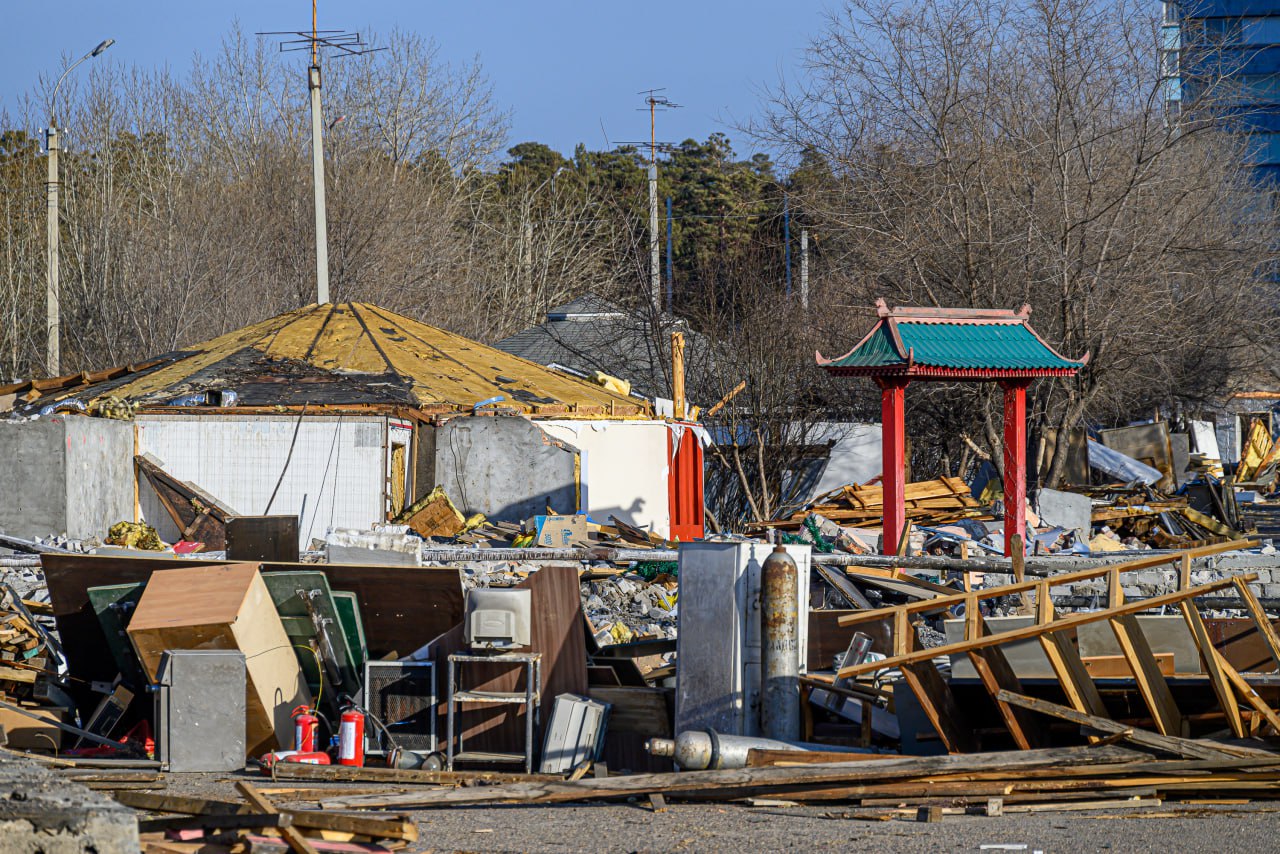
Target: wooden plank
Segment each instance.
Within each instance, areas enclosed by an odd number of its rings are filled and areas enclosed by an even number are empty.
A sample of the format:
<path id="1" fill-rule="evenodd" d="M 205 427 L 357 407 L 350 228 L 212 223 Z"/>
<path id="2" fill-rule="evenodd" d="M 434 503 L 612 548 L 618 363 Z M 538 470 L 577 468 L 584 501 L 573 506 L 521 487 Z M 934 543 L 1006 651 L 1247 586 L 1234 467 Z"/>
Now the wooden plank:
<path id="1" fill-rule="evenodd" d="M 489 803 L 565 803 L 583 800 L 626 798 L 657 792 L 668 793 L 743 788 L 765 788 L 833 783 L 881 782 L 890 780 L 928 777 L 939 774 L 1000 769 L 1001 774 L 1016 774 L 1026 770 L 1126 762 L 1135 759 L 1135 752 L 1115 747 L 1079 747 L 1028 751 L 1015 751 L 922 757 L 899 757 L 799 767 L 778 767 L 678 772 L 669 774 L 646 774 L 581 780 L 430 790 L 391 796 L 339 798 L 325 804 L 326 809 L 443 807 Z"/>
<path id="2" fill-rule="evenodd" d="M 1280 639 L 1261 605 L 1247 583 L 1242 581 L 1238 575 L 1233 581 L 1242 600 L 1262 639 L 1278 669 L 1280 669 Z"/>
<path id="3" fill-rule="evenodd" d="M 235 788 L 257 812 L 272 815 L 279 812 L 275 806 L 251 784 L 244 781 L 236 781 Z M 317 854 L 316 849 L 299 830 L 291 826 L 281 827 L 281 835 L 288 844 L 291 849 L 299 854 Z"/>
<path id="4" fill-rule="evenodd" d="M 869 662 L 840 669 L 839 676 L 843 678 L 944 655 L 966 653 L 970 650 L 1017 640 L 1034 638 L 1048 631 L 1060 631 L 1099 621 L 1174 604 L 1230 586 L 1231 580 L 1220 580 L 1187 590 L 1163 595 L 1136 602 L 1127 603 L 1116 609 L 1071 614 L 1046 625 L 1033 625 L 974 640 L 964 641 L 904 654 L 896 654 L 881 661 Z M 880 616 L 893 614 L 897 609 L 881 609 L 870 613 Z M 1256 579 L 1256 573 L 1243 576 L 1250 580 Z"/>
<path id="5" fill-rule="evenodd" d="M 748 751 L 747 767 L 768 767 L 773 766 L 788 767 L 817 764 L 824 764 L 864 760 L 869 761 L 883 759 L 883 754 L 821 751 L 758 749 L 754 748 Z"/>
<path id="6" fill-rule="evenodd" d="M 572 565 L 549 565 L 541 568 L 516 586 L 531 590 L 531 643 L 528 651 L 542 654 L 542 694 L 535 738 L 541 744 L 556 696 L 564 693 L 585 694 L 588 690 L 586 643 L 577 570 Z M 495 704 L 477 704 L 463 709 L 454 722 L 471 750 L 490 752 L 519 751 L 524 741 L 523 709 Z M 468 690 L 514 692 L 521 677 L 520 670 L 512 666 L 469 665 Z M 447 680 L 448 654 L 466 649 L 461 623 L 432 642 L 438 673 Z M 441 702 L 437 733 L 445 734 L 447 703 Z"/>
<path id="7" fill-rule="evenodd" d="M 1122 655 L 1100 655 L 1096 656 L 1081 657 L 1085 667 L 1092 678 L 1133 678 L 1133 672 L 1126 658 Z M 1160 673 L 1165 676 L 1172 676 L 1175 672 L 1174 653 L 1152 653 Z"/>
<path id="8" fill-rule="evenodd" d="M 977 749 L 972 727 L 967 723 L 967 717 L 956 701 L 948 685 L 930 660 L 904 665 L 901 669 L 904 678 L 920 703 L 924 712 L 940 736 L 949 753 L 966 753 Z"/>
<path id="9" fill-rule="evenodd" d="M 1086 714 L 1058 704 L 1007 691 L 1001 691 L 1000 695 L 1004 702 L 1037 712 L 1067 720 L 1098 731 L 1111 734 L 1126 733 L 1125 739 L 1141 746 L 1195 759 L 1216 759 L 1230 755 L 1222 751 L 1193 740 L 1161 735 L 1104 718 Z"/>
<path id="10" fill-rule="evenodd" d="M 1168 736 L 1182 736 L 1183 720 L 1169 687 L 1156 662 L 1146 639 L 1133 615 L 1122 615 L 1111 618 L 1108 622 L 1133 673 L 1138 690 L 1151 713 L 1161 734 Z"/>
<path id="11" fill-rule="evenodd" d="M 522 783 L 561 779 L 558 775 L 529 775 L 518 773 L 491 771 L 475 771 L 455 772 L 333 765 L 328 766 L 281 762 L 274 765 L 272 770 L 273 780 L 284 781 L 363 782 L 368 783 L 430 785 L 473 785 L 483 783 Z"/>
<path id="12" fill-rule="evenodd" d="M 1077 711 L 1096 716 L 1104 716 L 1108 714 L 1105 704 L 1095 684 L 1086 669 L 1075 643 L 1065 632 L 1051 631 L 1039 636 L 1039 641 L 1048 659 L 1068 700 Z"/>
<path id="13" fill-rule="evenodd" d="M 1021 683 L 1001 649 L 997 646 L 969 651 L 968 655 L 983 685 L 991 697 L 1017 746 L 1025 750 L 1035 749 L 1047 744 L 1047 735 L 1037 719 L 1027 711 L 999 700 L 999 695 L 1005 690 L 1022 694 Z M 979 619 L 976 627 L 979 637 L 991 634 L 985 619 Z"/>
<path id="14" fill-rule="evenodd" d="M 418 839 L 417 825 L 412 821 L 396 818 L 389 819 L 337 814 L 333 812 L 285 808 L 279 811 L 289 816 L 294 827 L 350 833 L 376 838 L 395 839 L 411 842 Z M 113 797 L 117 802 L 135 809 L 200 816 L 245 815 L 253 809 L 249 804 L 213 799 L 130 791 L 114 793 Z M 315 800 L 332 798 L 336 791 L 329 790 Z M 259 789 L 259 794 L 265 794 L 264 790 Z"/>
<path id="15" fill-rule="evenodd" d="M 1215 649 L 1214 653 L 1218 660 L 1218 665 L 1242 699 L 1256 710 L 1279 735 L 1280 733 L 1280 716 L 1247 682 Z"/>
<path id="16" fill-rule="evenodd" d="M 1209 677 L 1213 689 L 1226 716 L 1229 727 L 1236 738 L 1244 738 L 1247 734 L 1238 706 L 1236 696 L 1228 679 L 1218 662 L 1219 656 L 1214 648 L 1206 627 L 1198 611 L 1192 602 L 1183 602 L 1180 606 L 1186 622 L 1196 644 L 1205 672 Z"/>

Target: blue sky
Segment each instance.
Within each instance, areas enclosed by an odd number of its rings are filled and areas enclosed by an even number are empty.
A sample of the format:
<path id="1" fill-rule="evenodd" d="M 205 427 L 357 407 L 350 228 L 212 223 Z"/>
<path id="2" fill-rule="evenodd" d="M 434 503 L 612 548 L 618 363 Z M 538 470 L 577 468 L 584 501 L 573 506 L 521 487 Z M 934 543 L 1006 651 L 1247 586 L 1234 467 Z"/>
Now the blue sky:
<path id="1" fill-rule="evenodd" d="M 567 153 L 579 142 L 598 149 L 610 142 L 648 138 L 648 127 L 639 90 L 656 87 L 685 108 L 660 115 L 658 137 L 673 142 L 722 130 L 738 140 L 731 125 L 758 112 L 760 86 L 777 81 L 780 73 L 794 74 L 809 38 L 821 30 L 824 12 L 834 0 L 792 0 L 783 4 L 758 0 L 653 0 L 642 2 L 544 0 L 465 2 L 427 0 L 320 0 L 320 27 L 383 31 L 398 27 L 436 39 L 446 60 L 463 62 L 478 56 L 493 84 L 497 102 L 512 111 L 511 143 L 535 139 Z M 311 4 L 305 0 L 167 0 L 59 0 L 55 4 L 2 0 L 4 24 L 0 29 L 0 103 L 11 108 L 17 96 L 33 87 L 40 72 L 58 72 L 63 54 L 80 56 L 105 37 L 116 38 L 117 44 L 99 59 L 186 71 L 195 52 L 212 53 L 236 18 L 247 32 L 309 28 Z M 750 146 L 745 141 L 735 146 L 742 155 Z"/>

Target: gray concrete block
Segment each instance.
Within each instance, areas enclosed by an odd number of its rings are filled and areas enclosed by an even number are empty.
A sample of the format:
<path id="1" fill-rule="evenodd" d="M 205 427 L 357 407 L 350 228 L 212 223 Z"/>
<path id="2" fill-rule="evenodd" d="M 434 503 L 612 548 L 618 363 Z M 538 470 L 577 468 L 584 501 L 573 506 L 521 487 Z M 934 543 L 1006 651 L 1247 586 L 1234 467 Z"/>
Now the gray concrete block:
<path id="1" fill-rule="evenodd" d="M 1060 526 L 1069 530 L 1077 530 L 1088 532 L 1091 528 L 1091 502 L 1088 496 L 1050 489 L 1041 489 L 1033 494 L 1033 505 L 1040 517 L 1042 526 Z"/>
<path id="2" fill-rule="evenodd" d="M 77 540 L 104 536 L 113 523 L 134 518 L 134 476 L 133 467 L 134 433 L 133 423 L 75 415 L 49 417 L 27 422 L 0 422 L 0 458 L 6 462 L 0 471 L 0 529 L 23 538 L 64 533 Z"/>
<path id="3" fill-rule="evenodd" d="M 137 820 L 134 812 L 99 793 L 87 789 L 28 760 L 0 754 L 0 850 L 7 852 L 40 852 L 44 854 L 136 854 L 140 849 Z"/>

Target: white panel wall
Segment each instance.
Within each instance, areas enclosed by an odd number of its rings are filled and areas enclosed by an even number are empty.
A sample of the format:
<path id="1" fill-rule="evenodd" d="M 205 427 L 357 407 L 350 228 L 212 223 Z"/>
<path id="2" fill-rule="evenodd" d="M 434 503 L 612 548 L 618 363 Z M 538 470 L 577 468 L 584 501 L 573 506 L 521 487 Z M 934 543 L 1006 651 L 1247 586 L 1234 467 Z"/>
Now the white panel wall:
<path id="1" fill-rule="evenodd" d="M 334 527 L 366 528 L 385 519 L 386 418 L 363 416 L 203 416 L 157 415 L 136 418 L 139 452 L 155 455 L 171 475 L 199 486 L 242 515 L 295 514 L 300 516 L 300 545 L 305 547 Z M 169 517 L 144 481 L 139 491 L 142 516 L 169 542 L 178 535 Z"/>
<path id="2" fill-rule="evenodd" d="M 583 509 L 597 522 L 607 525 L 611 514 L 636 527 L 649 527 L 659 535 L 668 536 L 670 531 L 668 484 L 670 461 L 668 457 L 668 425 L 660 421 L 539 421 L 534 422 L 555 438 L 564 440 L 579 448 L 582 454 Z"/>
<path id="3" fill-rule="evenodd" d="M 818 496 L 847 484 L 864 483 L 881 474 L 882 466 L 882 430 L 880 425 L 853 423 L 821 422 L 812 427 L 810 440 L 813 444 L 834 440 L 835 444 L 831 449 L 828 464 L 821 478 L 810 496 L 810 500 Z"/>

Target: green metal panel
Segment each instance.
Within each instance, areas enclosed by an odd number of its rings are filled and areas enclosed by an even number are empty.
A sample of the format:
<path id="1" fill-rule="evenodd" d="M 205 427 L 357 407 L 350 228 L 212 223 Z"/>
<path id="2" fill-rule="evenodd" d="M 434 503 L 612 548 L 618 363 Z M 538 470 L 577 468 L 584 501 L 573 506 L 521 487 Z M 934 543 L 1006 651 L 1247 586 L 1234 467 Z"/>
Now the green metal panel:
<path id="1" fill-rule="evenodd" d="M 355 593 L 344 591 L 333 591 L 332 595 L 334 599 L 337 611 L 357 672 L 361 674 L 368 657 L 367 646 L 357 599 Z"/>
<path id="2" fill-rule="evenodd" d="M 132 687 L 140 691 L 147 683 L 136 654 L 127 634 L 127 626 L 145 587 L 145 582 L 89 587 L 86 592 L 93 610 L 103 631 L 109 649 L 125 681 Z"/>
<path id="3" fill-rule="evenodd" d="M 347 635 L 325 573 L 316 571 L 270 571 L 262 574 L 290 641 L 313 694 L 320 692 L 320 679 L 314 657 L 307 650 L 313 640 L 318 640 L 318 633 L 312 614 L 313 610 L 325 628 L 324 635 L 338 673 L 336 678 L 327 668 L 324 675 L 323 700 L 331 711 L 336 711 L 339 694 L 358 696 L 361 682 L 354 656 L 348 644 Z M 310 609 L 299 596 L 300 589 L 306 594 Z M 326 644 L 322 643 L 318 646 L 324 657 Z"/>

